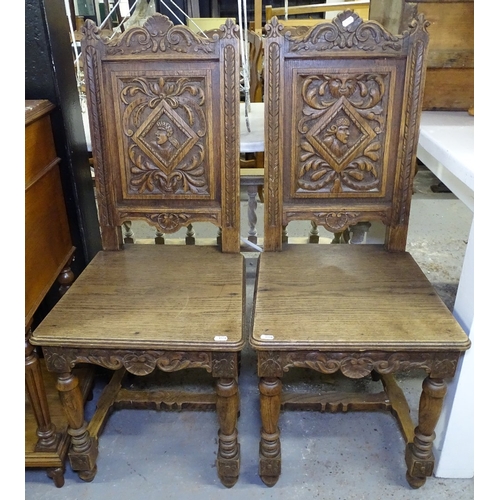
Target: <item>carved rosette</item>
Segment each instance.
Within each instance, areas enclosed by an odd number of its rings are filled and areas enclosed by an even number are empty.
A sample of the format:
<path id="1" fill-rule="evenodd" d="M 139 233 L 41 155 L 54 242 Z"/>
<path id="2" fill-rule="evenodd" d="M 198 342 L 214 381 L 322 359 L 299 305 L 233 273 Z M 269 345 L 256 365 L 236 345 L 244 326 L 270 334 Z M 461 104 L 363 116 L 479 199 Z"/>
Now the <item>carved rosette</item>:
<path id="1" fill-rule="evenodd" d="M 349 378 L 358 379 L 367 376 L 373 371 L 384 374 L 420 369 L 424 370 L 434 377 L 450 377 L 454 375 L 458 361 L 459 353 L 402 353 L 380 352 L 344 353 L 312 351 L 304 351 L 300 352 L 288 353 L 283 356 L 282 362 L 283 370 L 287 371 L 293 367 L 310 368 L 322 373 L 330 374 L 340 370 L 342 374 Z"/>
<path id="2" fill-rule="evenodd" d="M 326 374 L 332 374 L 340 370 L 342 374 L 349 378 L 356 379 L 366 377 L 373 371 L 383 374 L 387 374 L 418 369 L 424 370 L 433 377 L 452 377 L 456 369 L 460 353 L 438 352 L 431 352 L 399 353 L 379 351 L 365 352 L 339 352 L 305 351 L 292 352 L 258 351 L 258 373 L 260 377 L 280 377 L 291 368 L 308 368 Z"/>
<path id="3" fill-rule="evenodd" d="M 206 80 L 204 76 L 187 78 L 167 77 L 119 78 L 121 103 L 122 137 L 130 163 L 125 173 L 128 195 L 154 194 L 169 195 L 208 195 L 206 164 L 207 119 L 205 105 L 205 94 Z"/>
<path id="4" fill-rule="evenodd" d="M 381 188 L 381 179 L 383 168 L 383 143 L 385 138 L 388 109 L 388 92 L 391 76 L 389 72 L 373 73 L 361 73 L 341 72 L 329 74 L 301 74 L 297 71 L 295 76 L 300 93 L 299 110 L 294 114 L 296 140 L 299 150 L 299 160 L 296 172 L 296 195 L 301 196 L 307 193 L 340 195 L 359 191 L 379 193 Z"/>
<path id="5" fill-rule="evenodd" d="M 87 351 L 80 349 L 62 349 L 55 347 L 44 347 L 44 353 L 48 370 L 59 373 L 68 372 L 76 365 L 80 363 L 88 363 L 115 370 L 123 367 L 132 374 L 140 376 L 150 374 L 156 368 L 166 372 L 172 372 L 187 368 L 204 368 L 210 373 L 212 369 L 212 362 L 209 353 L 150 350 L 118 350 L 94 349 Z"/>
<path id="6" fill-rule="evenodd" d="M 293 220 L 313 220 L 316 224 L 321 225 L 331 232 L 337 233 L 342 231 L 361 221 L 365 221 L 369 215 L 370 220 L 377 219 L 387 224 L 389 220 L 388 211 L 355 212 L 351 211 L 323 212 L 311 212 L 307 211 L 301 212 L 297 211 L 285 210 L 285 222 L 289 222 Z"/>

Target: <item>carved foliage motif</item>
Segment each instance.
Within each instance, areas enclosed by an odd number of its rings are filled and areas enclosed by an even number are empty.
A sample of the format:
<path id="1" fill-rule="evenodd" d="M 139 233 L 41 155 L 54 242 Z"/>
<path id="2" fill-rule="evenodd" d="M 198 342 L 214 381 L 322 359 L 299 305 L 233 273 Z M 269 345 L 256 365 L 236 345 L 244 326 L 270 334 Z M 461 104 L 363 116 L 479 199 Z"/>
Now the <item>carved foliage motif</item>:
<path id="1" fill-rule="evenodd" d="M 95 349 L 88 353 L 74 349 L 68 349 L 60 350 L 56 348 L 45 348 L 44 352 L 48 370 L 58 372 L 69 372 L 77 363 L 88 363 L 115 370 L 124 367 L 128 372 L 140 376 L 151 374 L 156 367 L 165 372 L 171 372 L 189 368 L 205 368 L 209 373 L 212 369 L 212 364 L 209 353 L 197 352 L 188 352 L 143 350 L 115 350 L 111 351 Z"/>
<path id="2" fill-rule="evenodd" d="M 163 77 L 149 77 L 123 78 L 120 97 L 122 105 L 122 132 L 127 144 L 127 153 L 131 163 L 128 173 L 128 189 L 131 194 L 153 193 L 151 194 L 204 195 L 208 194 L 208 188 L 205 161 L 207 133 L 205 102 L 205 80 L 202 76 L 187 78 Z"/>
<path id="3" fill-rule="evenodd" d="M 297 194 L 309 192 L 340 194 L 359 191 L 368 192 L 380 192 L 383 154 L 382 146 L 386 127 L 390 73 L 344 73 L 313 75 L 296 75 L 301 91 L 301 114 L 296 117 L 296 129 L 297 139 L 300 149 L 297 171 Z"/>
<path id="4" fill-rule="evenodd" d="M 107 50 L 109 54 L 138 54 L 146 51 L 154 53 L 161 52 L 204 53 L 211 53 L 214 51 L 213 44 L 208 38 L 198 36 L 184 26 L 176 26 L 165 16 L 157 14 L 149 18 L 142 27 L 132 28 L 128 30 L 120 37 L 109 41 Z"/>
<path id="5" fill-rule="evenodd" d="M 301 351 L 285 353 L 260 351 L 258 361 L 258 372 L 260 377 L 280 377 L 291 368 L 309 368 L 325 374 L 332 374 L 340 370 L 343 375 L 353 379 L 358 379 L 369 375 L 373 371 L 383 374 L 387 374 L 417 369 L 422 369 L 435 377 L 449 377 L 454 375 L 457 365 L 459 353 L 396 353 L 379 351 L 354 353 L 310 351 Z"/>
<path id="6" fill-rule="evenodd" d="M 293 34 L 289 32 L 284 35 L 290 43 L 289 50 L 298 52 L 311 50 L 318 51 L 337 49 L 360 49 L 364 51 L 382 50 L 399 52 L 403 47 L 402 39 L 408 34 L 398 35 L 392 35 L 376 22 L 370 21 L 364 22 L 358 15 L 351 11 L 345 11 L 332 20 L 332 23 L 323 23 L 303 33 Z"/>

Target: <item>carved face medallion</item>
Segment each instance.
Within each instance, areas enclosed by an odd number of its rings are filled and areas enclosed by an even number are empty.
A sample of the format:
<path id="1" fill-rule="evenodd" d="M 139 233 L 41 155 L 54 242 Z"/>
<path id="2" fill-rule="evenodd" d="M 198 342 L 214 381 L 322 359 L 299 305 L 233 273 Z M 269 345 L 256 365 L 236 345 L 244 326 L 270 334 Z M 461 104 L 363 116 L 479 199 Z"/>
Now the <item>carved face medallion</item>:
<path id="1" fill-rule="evenodd" d="M 294 117 L 295 125 L 296 143 L 299 149 L 299 159 L 296 174 L 295 196 L 305 196 L 309 193 L 316 195 L 323 193 L 339 195 L 353 193 L 360 191 L 378 193 L 381 188 L 381 176 L 383 169 L 383 144 L 386 131 L 388 108 L 387 88 L 390 78 L 389 74 L 358 73 L 334 74 L 301 74 L 297 71 L 294 75 L 301 93 L 297 97 L 299 105 Z"/>
<path id="2" fill-rule="evenodd" d="M 122 132 L 125 142 L 130 165 L 125 173 L 128 195 L 138 194 L 187 195 L 208 195 L 208 188 L 205 156 L 207 133 L 205 102 L 205 80 L 201 77 L 185 78 L 142 77 L 123 80 L 121 93 L 122 109 Z"/>

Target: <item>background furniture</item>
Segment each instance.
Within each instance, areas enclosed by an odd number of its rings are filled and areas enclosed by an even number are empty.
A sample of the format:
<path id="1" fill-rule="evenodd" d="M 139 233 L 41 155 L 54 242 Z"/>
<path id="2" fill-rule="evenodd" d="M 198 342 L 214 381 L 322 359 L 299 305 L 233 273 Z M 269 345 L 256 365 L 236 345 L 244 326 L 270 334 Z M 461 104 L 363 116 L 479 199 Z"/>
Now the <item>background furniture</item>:
<path id="1" fill-rule="evenodd" d="M 46 373 L 44 361 L 39 359 L 36 351 L 29 341 L 34 315 L 55 282 L 59 283 L 62 294 L 71 284 L 74 276 L 70 266 L 75 249 L 72 243 L 61 183 L 59 167 L 60 159 L 56 155 L 51 125 L 50 112 L 56 107 L 47 100 L 25 100 L 25 329 L 26 333 L 25 346 L 25 384 L 28 398 L 25 407 L 25 467 L 44 467 L 58 488 L 64 484 L 64 464 L 69 444 L 69 436 L 66 431 L 67 423 L 55 394 L 53 378 Z M 84 395 L 88 394 L 92 374 L 87 370 L 81 373 Z"/>
<path id="2" fill-rule="evenodd" d="M 197 396 L 157 391 L 130 398 L 141 407 L 152 403 L 159 408 L 216 407 L 219 424 L 217 470 L 222 483 L 233 487 L 239 476 L 239 449 L 236 426 L 238 411 L 238 356 L 243 345 L 242 332 L 244 278 L 239 236 L 239 119 L 239 47 L 235 24 L 227 20 L 224 37 L 211 39 L 195 36 L 187 27 L 175 26 L 167 17 L 157 14 L 148 19 L 143 27 L 130 28 L 113 41 L 103 38 L 92 21 L 86 21 L 82 43 L 96 184 L 103 247 L 56 306 L 34 332 L 31 343 L 42 346 L 48 370 L 57 373 L 57 386 L 71 429 L 70 464 L 82 480 L 91 481 L 96 476 L 97 441 L 110 410 L 129 396 L 124 386 L 127 379 L 153 374 L 155 370 L 167 373 L 196 368 L 208 371 L 215 380 L 215 397 L 198 405 Z M 155 245 L 123 245 L 121 226 L 126 220 L 145 220 L 160 231 L 172 233 L 196 221 L 210 222 L 221 229 L 221 248 L 210 247 Z M 81 391 L 73 369 L 78 364 L 95 364 L 115 371 L 89 424 L 85 423 Z"/>
<path id="3" fill-rule="evenodd" d="M 285 7 L 274 7 L 271 5 L 266 5 L 265 10 L 266 21 L 269 22 L 274 16 L 281 17 L 280 22 L 285 26 L 312 26 L 324 21 L 325 18 L 333 18 L 339 13 L 345 10 L 351 10 L 364 20 L 368 20 L 369 16 L 370 1 L 360 0 L 354 1 L 335 1 L 318 4 L 313 4 L 294 6 L 289 6 L 287 13 Z M 282 18 L 287 14 L 293 18 L 286 19 Z"/>
<path id="4" fill-rule="evenodd" d="M 474 476 L 474 406 L 470 404 L 474 397 L 474 349 L 473 345 L 474 327 L 474 224 L 472 222 L 455 302 L 453 314 L 469 337 L 472 343 L 471 349 L 466 352 L 457 369 L 457 374 L 451 383 L 445 401 L 442 418 L 438 425 L 436 442 L 437 456 L 436 476 L 447 478 L 470 478 Z M 429 169 L 473 212 L 474 208 L 474 117 L 463 111 L 426 111 L 422 114 L 417 155 Z"/>
<path id="5" fill-rule="evenodd" d="M 471 346 L 468 338 L 411 255 L 405 251 L 425 72 L 425 55 L 428 38 L 425 19 L 421 14 L 406 32 L 394 36 L 375 22 L 363 22 L 355 13 L 343 12 L 331 23 L 323 23 L 299 36 L 284 35 L 276 17 L 270 22 L 265 40 L 266 124 L 264 253 L 260 257 L 256 289 L 253 332 L 249 341 L 257 353 L 262 426 L 259 473 L 265 485 L 274 486 L 281 472 L 281 449 L 278 422 L 282 407 L 323 411 L 389 410 L 396 416 L 406 443 L 406 479 L 413 489 L 422 486 L 434 470 L 433 441 L 446 390 L 446 379 L 452 378 L 463 352 Z M 386 226 L 385 245 L 283 245 L 282 227 L 296 220 L 312 220 L 335 233 L 359 221 L 379 220 Z M 304 370 L 297 378 L 309 380 L 305 369 L 336 376 L 332 381 L 338 389 L 330 393 L 313 391 L 281 393 L 287 371 L 293 368 Z M 398 373 L 421 369 L 427 374 L 422 386 L 417 426 L 413 423 L 409 405 L 397 382 Z M 340 375 L 360 381 L 361 394 L 341 393 Z M 372 381 L 381 384 L 382 392 L 376 393 Z"/>
<path id="6" fill-rule="evenodd" d="M 401 33 L 408 27 L 408 21 L 418 13 L 422 13 L 430 23 L 429 28 L 429 48 L 423 106 L 423 110 L 468 110 L 474 106 L 474 0 L 370 0 L 370 18 L 379 22 L 392 33 Z"/>

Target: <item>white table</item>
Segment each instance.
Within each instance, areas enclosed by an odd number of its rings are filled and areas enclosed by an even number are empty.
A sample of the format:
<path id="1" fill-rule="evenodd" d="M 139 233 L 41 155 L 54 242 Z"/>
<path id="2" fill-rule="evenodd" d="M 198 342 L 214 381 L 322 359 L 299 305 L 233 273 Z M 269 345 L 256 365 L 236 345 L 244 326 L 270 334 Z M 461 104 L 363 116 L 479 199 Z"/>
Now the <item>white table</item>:
<path id="1" fill-rule="evenodd" d="M 247 128 L 245 114 L 245 103 L 240 103 L 240 152 L 245 153 L 261 152 L 264 151 L 264 103 L 250 103 L 250 109 L 248 118 L 248 122 L 250 126 L 250 132 Z"/>
<path id="2" fill-rule="evenodd" d="M 448 390 L 442 416 L 437 428 L 435 446 L 437 463 L 435 473 L 436 477 L 451 478 L 471 478 L 474 474 L 474 430 L 473 425 L 474 379 L 473 352 L 474 295 L 473 291 L 474 271 L 473 263 L 474 247 L 474 224 L 472 223 L 460 279 L 453 313 L 471 340 L 473 345 L 466 353 L 458 367 L 456 375 Z M 417 156 L 470 210 L 474 211 L 474 118 L 466 112 L 453 112 L 427 111 L 422 113 L 419 142 Z"/>

